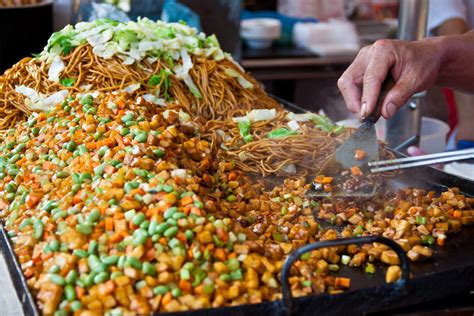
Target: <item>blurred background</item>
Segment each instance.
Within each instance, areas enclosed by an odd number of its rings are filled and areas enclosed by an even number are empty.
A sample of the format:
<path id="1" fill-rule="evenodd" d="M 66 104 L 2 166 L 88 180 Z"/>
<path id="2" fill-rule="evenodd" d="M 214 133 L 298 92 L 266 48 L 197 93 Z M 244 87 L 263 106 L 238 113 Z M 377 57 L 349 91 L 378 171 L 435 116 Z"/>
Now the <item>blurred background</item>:
<path id="1" fill-rule="evenodd" d="M 21 58 L 41 51 L 51 32 L 72 23 L 106 17 L 124 21 L 141 17 L 171 21 L 183 20 L 209 34 L 216 33 L 224 50 L 229 52 L 255 77 L 264 84 L 268 92 L 312 111 L 322 111 L 335 121 L 343 121 L 347 124 L 355 124 L 356 119 L 349 115 L 336 84 L 338 78 L 351 62 L 361 47 L 385 38 L 419 39 L 423 37 L 463 33 L 470 29 L 474 1 L 464 0 L 250 0 L 243 1 L 235 0 L 60 0 L 51 1 L 30 0 L 0 0 L 0 25 L 3 31 L 0 35 L 0 70 L 4 71 Z M 410 103 L 408 114 L 392 121 L 392 126 L 383 122 L 378 135 L 386 139 L 388 134 L 398 139 L 388 141 L 394 147 L 414 135 L 437 133 L 432 144 L 436 144 L 437 148 L 425 148 L 425 152 L 445 150 L 450 135 L 455 147 L 460 140 L 473 141 L 474 133 L 470 123 L 474 118 L 472 97 L 441 88 L 435 88 Z M 428 117 L 436 121 L 423 121 L 420 117 Z"/>

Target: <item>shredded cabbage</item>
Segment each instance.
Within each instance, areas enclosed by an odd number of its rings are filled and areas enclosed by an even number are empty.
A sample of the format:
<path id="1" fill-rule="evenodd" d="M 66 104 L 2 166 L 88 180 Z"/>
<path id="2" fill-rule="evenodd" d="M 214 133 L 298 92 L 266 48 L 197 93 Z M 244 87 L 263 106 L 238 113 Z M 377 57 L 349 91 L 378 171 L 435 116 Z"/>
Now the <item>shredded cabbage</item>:
<path id="1" fill-rule="evenodd" d="M 52 35 L 40 56 L 40 58 L 50 64 L 49 79 L 58 83 L 60 74 L 64 69 L 64 65 L 60 59 L 60 56 L 69 54 L 72 49 L 85 43 L 90 43 L 94 54 L 105 59 L 109 59 L 115 56 L 122 59 L 124 64 L 129 65 L 146 60 L 147 62 L 161 60 L 171 69 L 178 79 L 182 80 L 197 98 L 202 98 L 201 93 L 192 80 L 188 73 L 193 68 L 192 56 L 199 56 L 212 58 L 218 60 L 226 58 L 235 63 L 229 55 L 223 52 L 216 37 L 212 35 L 208 37 L 203 33 L 199 33 L 196 29 L 179 23 L 168 23 L 161 21 L 152 21 L 146 18 L 140 18 L 135 22 L 123 23 L 108 19 L 103 19 L 90 22 L 81 22 L 73 26 L 69 25 Z M 230 76 L 235 77 L 241 86 L 247 89 L 253 88 L 252 83 L 247 80 L 239 73 L 230 69 L 226 71 Z"/>
<path id="2" fill-rule="evenodd" d="M 51 81 L 55 82 L 59 82 L 60 80 L 60 76 L 61 72 L 65 69 L 65 67 L 64 63 L 59 55 L 58 55 L 54 57 L 49 69 L 48 74 L 48 79 Z"/>
<path id="3" fill-rule="evenodd" d="M 233 69 L 229 68 L 226 68 L 225 71 L 226 74 L 232 77 L 237 78 L 238 81 L 241 86 L 246 89 L 251 89 L 253 88 L 253 84 L 247 80 L 238 72 Z"/>

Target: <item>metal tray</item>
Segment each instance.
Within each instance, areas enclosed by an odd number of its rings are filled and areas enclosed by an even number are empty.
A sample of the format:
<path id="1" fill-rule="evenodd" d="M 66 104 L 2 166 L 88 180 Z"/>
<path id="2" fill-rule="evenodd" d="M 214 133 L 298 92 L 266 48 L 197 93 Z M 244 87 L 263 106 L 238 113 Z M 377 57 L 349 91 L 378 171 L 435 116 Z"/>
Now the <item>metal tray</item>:
<path id="1" fill-rule="evenodd" d="M 335 295 L 326 294 L 292 299 L 287 290 L 284 294 L 284 300 L 231 307 L 215 308 L 160 315 L 227 315 L 313 315 L 317 314 L 330 315 L 355 315 L 382 311 L 395 308 L 404 307 L 435 300 L 458 294 L 467 294 L 474 289 L 474 230 L 474 226 L 463 228 L 459 233 L 450 235 L 445 247 L 436 247 L 433 257 L 425 261 L 407 264 L 404 268 L 404 277 L 400 282 L 385 284 L 385 268 L 381 265 L 374 275 L 367 275 L 360 269 L 343 266 L 337 274 L 351 278 L 351 287 L 349 291 Z M 450 187 L 458 187 L 465 195 L 474 196 L 474 182 L 467 179 L 451 175 L 430 167 L 422 167 L 405 171 L 395 179 L 389 180 L 388 185 L 394 189 L 402 187 L 417 187 L 440 192 Z M 39 315 L 37 307 L 26 282 L 3 226 L 0 224 L 0 245 L 25 315 Z M 306 251 L 322 247 L 334 246 L 333 241 L 329 244 L 321 242 L 304 246 L 295 251 Z M 277 98 L 287 108 L 295 112 L 304 112 L 303 109 Z M 372 242 L 374 237 L 360 237 L 349 242 L 357 243 Z M 397 245 L 389 244 L 399 254 L 400 258 L 407 258 Z M 288 259 L 283 269 L 283 277 L 291 264 Z M 334 241 L 348 244 L 348 240 Z M 407 277 L 410 271 L 411 278 Z"/>

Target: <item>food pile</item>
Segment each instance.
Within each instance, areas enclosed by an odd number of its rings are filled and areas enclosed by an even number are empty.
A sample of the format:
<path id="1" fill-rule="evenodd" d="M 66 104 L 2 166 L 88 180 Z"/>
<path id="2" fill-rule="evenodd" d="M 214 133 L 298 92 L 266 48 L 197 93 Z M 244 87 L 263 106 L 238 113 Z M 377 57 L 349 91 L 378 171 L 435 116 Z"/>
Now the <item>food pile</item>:
<path id="1" fill-rule="evenodd" d="M 234 124 L 225 126 L 206 116 L 213 106 L 202 82 L 199 89 L 203 99 L 197 97 L 189 104 L 181 104 L 178 92 L 188 91 L 173 74 L 151 87 L 141 81 L 139 89 L 106 89 L 101 83 L 87 89 L 76 84 L 91 77 L 90 73 L 84 77 L 75 77 L 71 86 L 53 102 L 41 94 L 61 86 L 42 77 L 40 88 L 26 85 L 18 90 L 32 89 L 32 94 L 20 96 L 24 106 L 38 104 L 42 109 L 29 107 L 30 115 L 23 111 L 12 129 L 3 130 L 0 145 L 0 213 L 24 274 L 42 313 L 46 315 L 121 315 L 179 311 L 256 303 L 280 299 L 280 272 L 287 255 L 300 246 L 313 242 L 353 236 L 382 235 L 398 242 L 413 261 L 432 256 L 434 244 L 443 246 L 449 233 L 457 231 L 474 219 L 474 199 L 463 196 L 455 188 L 440 194 L 409 188 L 395 193 L 386 192 L 370 200 L 308 200 L 305 195 L 311 185 L 302 172 L 267 170 L 267 174 L 289 175 L 270 189 L 261 178 L 254 178 L 262 170 L 246 171 L 237 153 L 228 153 L 238 146 L 264 140 L 265 136 L 276 142 L 319 130 L 322 142 L 338 143 L 348 132 L 334 126 L 321 116 L 298 117 L 277 107 L 255 110 L 241 110 L 230 100 L 235 112 L 224 119 L 224 112 L 214 111 L 215 115 Z M 400 276 L 399 259 L 393 251 L 382 245 L 371 244 L 318 250 L 303 255 L 292 268 L 290 282 L 295 296 L 323 293 L 338 293 L 350 288 L 350 279 L 336 276 L 340 265 L 358 267 L 370 274 L 389 265 L 386 276 L 388 282 L 396 281 Z M 71 49 L 55 55 L 47 51 L 41 56 L 60 56 L 62 62 L 89 54 L 95 47 L 86 36 L 87 43 L 61 40 L 58 45 Z M 240 82 L 235 94 L 243 99 L 249 94 L 257 104 L 257 85 L 247 86 L 242 80 L 252 81 L 246 73 L 239 72 L 240 76 L 230 76 Z M 103 25 L 113 25 L 112 31 L 127 30 L 115 22 L 101 21 L 78 27 L 87 30 Z M 174 92 L 160 104 L 154 99 L 163 97 L 163 86 Z M 176 58 L 174 70 L 185 64 L 185 58 Z M 95 54 L 97 62 L 111 61 L 100 54 Z M 139 24 L 135 33 L 150 36 Z M 1 79 L 11 84 L 11 71 Z M 38 67 L 37 61 L 28 61 L 28 68 Z M 116 58 L 126 65 L 127 58 L 119 54 Z M 3 85 L 2 93 L 16 94 Z M 137 67 L 142 60 L 134 60 L 130 67 Z M 147 80 L 163 71 L 159 67 Z M 217 68 L 223 66 L 211 57 L 212 61 Z M 294 160 L 296 170 L 304 166 Z M 319 157 L 318 153 L 305 148 L 312 155 Z M 225 65 L 236 65 L 226 58 Z M 155 62 L 162 65 L 161 54 Z M 104 36 L 108 26 L 98 33 Z M 197 71 L 195 64 L 188 72 Z M 135 41 L 126 44 L 134 47 Z"/>

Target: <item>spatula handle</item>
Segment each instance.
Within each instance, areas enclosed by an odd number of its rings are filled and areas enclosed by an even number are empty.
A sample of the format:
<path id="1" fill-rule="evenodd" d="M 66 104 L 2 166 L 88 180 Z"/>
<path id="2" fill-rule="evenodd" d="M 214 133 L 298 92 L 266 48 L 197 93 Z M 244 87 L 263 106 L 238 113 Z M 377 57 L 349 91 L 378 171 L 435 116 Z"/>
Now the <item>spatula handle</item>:
<path id="1" fill-rule="evenodd" d="M 376 102 L 374 110 L 367 116 L 363 119 L 363 122 L 371 122 L 375 124 L 377 122 L 381 115 L 381 113 L 383 102 L 387 94 L 394 85 L 395 84 L 390 74 L 386 77 L 386 78 L 382 84 L 380 93 Z"/>

